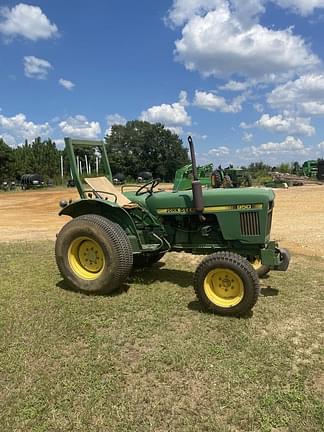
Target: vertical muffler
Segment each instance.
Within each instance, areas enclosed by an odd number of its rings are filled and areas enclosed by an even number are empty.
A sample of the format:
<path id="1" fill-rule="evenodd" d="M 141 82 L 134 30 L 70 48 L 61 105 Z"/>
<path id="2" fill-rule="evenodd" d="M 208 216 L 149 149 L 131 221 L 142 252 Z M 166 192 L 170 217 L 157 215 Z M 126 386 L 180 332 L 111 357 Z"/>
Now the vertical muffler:
<path id="1" fill-rule="evenodd" d="M 193 203 L 194 207 L 197 212 L 200 213 L 201 217 L 203 217 L 202 215 L 204 208 L 203 195 L 202 190 L 202 186 L 198 178 L 196 160 L 194 146 L 193 141 L 191 136 L 188 136 L 188 140 L 190 151 L 192 165 L 193 179 L 192 183 Z"/>

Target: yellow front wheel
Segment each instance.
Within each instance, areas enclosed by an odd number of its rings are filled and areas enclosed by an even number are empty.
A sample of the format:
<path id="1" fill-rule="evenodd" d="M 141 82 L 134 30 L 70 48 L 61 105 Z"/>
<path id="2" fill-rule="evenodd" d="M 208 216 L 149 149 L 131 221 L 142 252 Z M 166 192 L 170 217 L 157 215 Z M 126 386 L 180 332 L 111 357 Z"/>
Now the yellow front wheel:
<path id="1" fill-rule="evenodd" d="M 244 286 L 243 281 L 239 275 L 235 272 L 233 270 L 221 268 L 216 268 L 208 272 L 204 280 L 204 291 L 211 302 L 216 305 L 223 308 L 229 308 L 238 305 L 242 300 L 244 296 Z"/>
<path id="2" fill-rule="evenodd" d="M 197 296 L 202 303 L 209 311 L 223 315 L 243 315 L 249 312 L 256 303 L 260 290 L 258 278 L 255 272 L 248 261 L 244 258 L 237 254 L 228 252 L 218 252 L 205 257 L 196 270 L 194 280 L 194 286 Z"/>

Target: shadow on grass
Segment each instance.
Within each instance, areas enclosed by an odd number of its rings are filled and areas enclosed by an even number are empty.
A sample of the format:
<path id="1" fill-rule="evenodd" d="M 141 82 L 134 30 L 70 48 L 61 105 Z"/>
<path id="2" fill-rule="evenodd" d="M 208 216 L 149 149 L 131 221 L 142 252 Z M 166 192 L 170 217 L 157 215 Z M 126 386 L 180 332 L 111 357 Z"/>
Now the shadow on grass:
<path id="1" fill-rule="evenodd" d="M 184 270 L 164 268 L 157 268 L 157 266 L 152 267 L 139 270 L 134 270 L 131 274 L 129 278 L 129 282 L 139 283 L 147 285 L 157 282 L 169 282 L 178 285 L 183 288 L 192 287 L 193 281 L 193 272 Z"/>
<path id="2" fill-rule="evenodd" d="M 201 313 L 205 313 L 213 315 L 214 313 L 210 311 L 207 310 L 202 304 L 202 303 L 197 300 L 195 300 L 188 303 L 188 309 L 189 309 L 193 311 Z M 249 319 L 253 317 L 253 311 L 251 310 L 244 315 L 240 316 L 229 316 L 226 318 L 237 319 Z"/>
<path id="3" fill-rule="evenodd" d="M 268 287 L 261 288 L 260 292 L 261 296 L 265 297 L 269 297 L 276 296 L 279 294 L 279 290 L 275 288 L 270 287 L 272 286 L 266 286 Z"/>
<path id="4" fill-rule="evenodd" d="M 67 284 L 65 280 L 60 280 L 56 285 L 57 288 L 62 289 L 66 291 L 72 292 L 80 294 L 87 296 L 102 296 L 113 297 L 121 295 L 125 293 L 129 290 L 130 286 L 127 284 L 123 284 L 116 290 L 111 293 L 105 293 L 87 292 L 83 291 L 80 289 L 75 288 Z"/>

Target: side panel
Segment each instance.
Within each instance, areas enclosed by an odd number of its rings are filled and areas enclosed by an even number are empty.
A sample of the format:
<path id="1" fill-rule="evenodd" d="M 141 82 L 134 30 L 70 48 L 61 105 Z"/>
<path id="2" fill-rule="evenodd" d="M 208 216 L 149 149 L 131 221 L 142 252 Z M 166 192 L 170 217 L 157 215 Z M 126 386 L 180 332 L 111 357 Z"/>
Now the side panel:
<path id="1" fill-rule="evenodd" d="M 214 214 L 217 218 L 223 237 L 226 241 L 238 241 L 248 244 L 263 244 L 268 240 L 274 195 L 272 191 L 262 189 L 230 190 L 207 190 L 203 192 L 204 206 L 203 215 L 206 217 Z M 194 207 L 191 190 L 185 192 L 157 192 L 150 196 L 148 194 L 137 197 L 134 194 L 130 199 L 139 201 L 143 207 L 144 205 L 154 215 L 160 218 L 167 216 L 177 216 L 182 217 L 196 214 Z"/>

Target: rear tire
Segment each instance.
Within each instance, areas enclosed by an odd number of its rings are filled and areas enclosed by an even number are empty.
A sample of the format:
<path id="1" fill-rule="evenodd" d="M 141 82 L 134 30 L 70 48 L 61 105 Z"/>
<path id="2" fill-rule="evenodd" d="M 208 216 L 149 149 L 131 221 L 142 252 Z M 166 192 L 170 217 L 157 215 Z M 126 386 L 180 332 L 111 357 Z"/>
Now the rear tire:
<path id="1" fill-rule="evenodd" d="M 215 170 L 212 174 L 211 179 L 212 188 L 220 188 L 222 186 L 222 182 L 223 182 L 221 174 L 219 170 Z"/>
<path id="2" fill-rule="evenodd" d="M 247 314 L 253 307 L 258 299 L 260 288 L 257 275 L 250 263 L 244 258 L 237 254 L 229 252 L 218 252 L 205 257 L 197 268 L 194 277 L 194 288 L 198 298 L 208 311 L 218 314 L 228 316 L 241 316 Z"/>
<path id="3" fill-rule="evenodd" d="M 110 293 L 117 289 L 125 280 L 130 272 L 132 265 L 133 258 L 131 245 L 125 231 L 117 224 L 101 216 L 91 214 L 78 217 L 69 222 L 62 228 L 57 237 L 55 248 L 56 261 L 61 274 L 70 287 L 74 289 L 89 293 Z"/>

